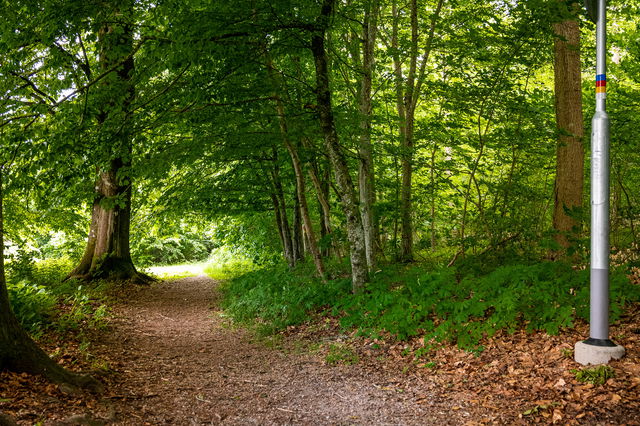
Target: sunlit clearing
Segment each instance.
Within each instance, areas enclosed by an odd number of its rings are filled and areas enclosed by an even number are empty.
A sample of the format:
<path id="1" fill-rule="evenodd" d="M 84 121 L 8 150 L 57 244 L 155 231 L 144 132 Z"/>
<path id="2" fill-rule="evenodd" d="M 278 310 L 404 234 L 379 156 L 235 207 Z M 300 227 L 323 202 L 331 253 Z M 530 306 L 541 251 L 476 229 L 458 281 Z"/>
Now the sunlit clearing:
<path id="1" fill-rule="evenodd" d="M 157 266 L 148 268 L 148 272 L 160 278 L 168 278 L 183 277 L 196 276 L 205 275 L 203 270 L 207 263 L 197 263 L 195 264 L 186 264 L 166 266 Z"/>

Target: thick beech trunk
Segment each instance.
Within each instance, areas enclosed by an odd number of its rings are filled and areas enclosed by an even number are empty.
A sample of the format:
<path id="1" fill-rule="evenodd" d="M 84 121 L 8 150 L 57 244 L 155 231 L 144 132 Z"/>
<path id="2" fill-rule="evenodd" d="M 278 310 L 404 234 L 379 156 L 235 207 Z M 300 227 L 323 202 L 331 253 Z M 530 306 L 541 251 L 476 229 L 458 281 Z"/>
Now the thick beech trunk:
<path id="1" fill-rule="evenodd" d="M 368 266 L 370 271 L 375 267 L 377 250 L 379 250 L 379 229 L 374 209 L 374 205 L 376 201 L 374 163 L 371 136 L 372 92 L 372 78 L 374 66 L 374 50 L 377 32 L 377 19 L 379 7 L 378 1 L 374 0 L 365 12 L 362 39 L 363 44 L 362 63 L 362 77 L 359 95 L 360 125 L 361 132 L 359 144 L 359 155 L 360 159 L 358 179 L 359 187 L 360 205 L 365 241 L 365 249 Z"/>
<path id="2" fill-rule="evenodd" d="M 88 376 L 80 375 L 67 371 L 55 362 L 44 352 L 37 345 L 21 327 L 13 313 L 10 306 L 6 284 L 4 268 L 4 238 L 2 207 L 2 175 L 0 169 L 0 370 L 6 369 L 17 372 L 23 372 L 40 375 L 57 384 L 63 384 L 72 388 L 86 388 L 93 391 L 99 391 L 103 388 L 100 383 Z"/>
<path id="3" fill-rule="evenodd" d="M 364 285 L 368 280 L 368 271 L 365 247 L 364 233 L 355 189 L 335 126 L 333 114 L 330 89 L 328 64 L 325 46 L 325 34 L 333 8 L 334 0 L 324 0 L 318 20 L 319 29 L 313 33 L 311 43 L 311 49 L 314 56 L 316 75 L 318 112 L 326 149 L 334 170 L 335 179 L 342 206 L 346 219 L 347 234 L 350 246 L 350 253 L 352 272 L 352 288 L 354 292 L 361 291 Z"/>
<path id="4" fill-rule="evenodd" d="M 132 130 L 130 110 L 135 94 L 132 79 L 134 69 L 133 52 L 133 31 L 130 19 L 133 12 L 133 3 L 129 0 L 115 2 L 102 13 L 103 25 L 99 31 L 98 37 L 100 67 L 104 71 L 115 68 L 112 79 L 107 77 L 97 92 L 107 100 L 97 119 L 100 133 L 111 153 L 108 167 L 100 171 L 96 186 L 96 195 L 93 203 L 91 224 L 85 252 L 78 266 L 68 275 L 72 278 L 120 280 L 130 280 L 138 282 L 148 282 L 151 278 L 136 271 L 131 257 L 129 244 L 131 211 L 131 178 L 128 174 L 131 165 L 132 141 Z"/>
<path id="5" fill-rule="evenodd" d="M 573 19 L 554 24 L 555 39 L 554 46 L 555 59 L 554 68 L 556 108 L 556 123 L 558 131 L 557 159 L 554 197 L 553 228 L 557 232 L 556 241 L 566 250 L 571 244 L 571 240 L 577 236 L 579 232 L 580 222 L 567 214 L 567 210 L 578 208 L 582 206 L 584 172 L 584 151 L 582 141 L 584 135 L 581 90 L 580 37 L 580 30 L 578 21 Z"/>

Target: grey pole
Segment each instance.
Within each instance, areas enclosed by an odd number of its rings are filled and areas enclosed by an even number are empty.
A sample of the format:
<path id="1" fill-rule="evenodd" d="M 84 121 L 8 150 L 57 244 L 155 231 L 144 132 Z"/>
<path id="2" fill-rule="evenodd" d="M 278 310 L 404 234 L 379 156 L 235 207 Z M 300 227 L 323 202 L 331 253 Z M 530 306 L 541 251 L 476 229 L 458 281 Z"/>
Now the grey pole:
<path id="1" fill-rule="evenodd" d="M 583 364 L 606 364 L 611 358 L 618 359 L 624 355 L 624 348 L 613 343 L 609 338 L 609 118 L 606 112 L 606 0 L 586 0 L 585 4 L 590 16 L 596 23 L 596 104 L 595 113 L 592 119 L 591 148 L 591 251 L 590 282 L 590 336 L 586 341 L 577 343 L 575 349 L 575 360 Z"/>
<path id="2" fill-rule="evenodd" d="M 609 152 L 609 118 L 606 112 L 606 11 L 605 0 L 598 0 L 596 27 L 596 104 L 595 113 L 592 119 L 591 152 L 591 271 L 590 302 L 590 342 L 604 346 L 615 346 L 609 339 L 608 315 L 609 299 Z"/>

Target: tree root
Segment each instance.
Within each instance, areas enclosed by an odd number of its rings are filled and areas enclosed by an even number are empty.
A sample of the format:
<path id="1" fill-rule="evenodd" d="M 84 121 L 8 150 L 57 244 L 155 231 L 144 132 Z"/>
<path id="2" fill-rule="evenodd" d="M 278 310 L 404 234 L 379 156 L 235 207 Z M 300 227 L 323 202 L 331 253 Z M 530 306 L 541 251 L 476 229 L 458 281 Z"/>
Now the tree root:
<path id="1" fill-rule="evenodd" d="M 93 377 L 68 371 L 51 359 L 30 337 L 20 326 L 16 321 L 10 321 L 4 333 L 0 342 L 0 367 L 16 372 L 23 372 L 43 376 L 53 383 L 58 384 L 61 390 L 68 393 L 77 394 L 85 390 L 96 393 L 101 393 L 104 389 L 102 384 Z"/>

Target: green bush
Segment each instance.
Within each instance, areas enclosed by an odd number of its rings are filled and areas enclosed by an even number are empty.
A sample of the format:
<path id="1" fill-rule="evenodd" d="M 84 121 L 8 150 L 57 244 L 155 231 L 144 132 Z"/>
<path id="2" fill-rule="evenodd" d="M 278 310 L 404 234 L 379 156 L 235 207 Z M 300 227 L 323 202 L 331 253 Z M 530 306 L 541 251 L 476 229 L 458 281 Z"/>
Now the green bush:
<path id="1" fill-rule="evenodd" d="M 101 327 L 108 312 L 106 306 L 96 300 L 95 295 L 99 293 L 97 289 L 82 286 L 75 280 L 62 281 L 73 266 L 73 262 L 67 258 L 41 260 L 36 262 L 30 254 L 25 252 L 12 260 L 13 267 L 8 269 L 10 273 L 7 280 L 7 287 L 11 306 L 15 315 L 24 328 L 32 334 L 36 336 L 47 328 L 55 327 L 61 330 L 77 330 L 86 325 L 91 328 L 97 328 Z"/>
<path id="2" fill-rule="evenodd" d="M 36 262 L 33 266 L 31 274 L 31 279 L 38 284 L 46 286 L 55 286 L 62 282 L 67 275 L 73 269 L 75 265 L 74 261 L 67 257 L 63 257 L 56 259 L 47 259 Z"/>
<path id="3" fill-rule="evenodd" d="M 320 279 L 313 277 L 312 265 L 304 264 L 293 270 L 284 265 L 250 272 L 229 281 L 221 287 L 224 295 L 223 306 L 228 313 L 236 320 L 244 323 L 257 322 L 273 330 L 281 329 L 289 325 L 300 323 L 308 319 L 310 313 L 324 306 L 330 306 L 338 302 L 339 298 L 349 293 L 350 283 L 348 279 L 332 280 L 325 284 Z"/>

